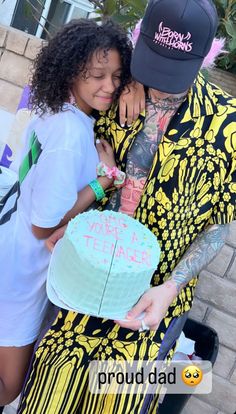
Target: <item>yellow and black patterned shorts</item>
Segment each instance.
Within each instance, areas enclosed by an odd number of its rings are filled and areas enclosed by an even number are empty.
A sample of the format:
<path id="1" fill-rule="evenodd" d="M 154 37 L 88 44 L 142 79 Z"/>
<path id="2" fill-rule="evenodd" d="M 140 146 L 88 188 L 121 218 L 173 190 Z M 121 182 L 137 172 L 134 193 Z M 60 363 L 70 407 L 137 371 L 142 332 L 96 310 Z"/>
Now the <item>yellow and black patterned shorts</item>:
<path id="1" fill-rule="evenodd" d="M 30 372 L 23 391 L 20 405 L 18 409 L 18 414 L 73 414 L 77 413 L 90 414 L 101 414 L 156 413 L 158 402 L 158 395 L 128 394 L 92 394 L 88 388 L 88 368 L 91 360 L 147 360 L 154 361 L 172 357 L 176 342 L 184 324 L 186 316 L 170 319 L 164 318 L 157 331 L 150 331 L 140 332 L 122 328 L 110 320 L 93 317 L 63 310 L 58 313 L 57 318 L 40 343 L 35 353 Z"/>

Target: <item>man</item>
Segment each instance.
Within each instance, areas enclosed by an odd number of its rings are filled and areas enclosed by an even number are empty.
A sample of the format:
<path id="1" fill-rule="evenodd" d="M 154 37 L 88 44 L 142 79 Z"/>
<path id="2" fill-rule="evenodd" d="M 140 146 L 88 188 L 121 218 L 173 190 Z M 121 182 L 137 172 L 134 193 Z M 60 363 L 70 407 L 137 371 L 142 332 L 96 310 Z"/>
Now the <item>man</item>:
<path id="1" fill-rule="evenodd" d="M 210 84 L 198 73 L 203 61 L 211 46 L 217 26 L 217 15 L 213 2 L 206 0 L 193 1 L 153 0 L 149 4 L 142 22 L 140 34 L 134 50 L 131 65 L 131 71 L 134 79 L 146 86 L 146 108 L 145 115 L 123 133 L 110 112 L 106 120 L 107 132 L 111 134 L 118 162 L 127 175 L 126 186 L 118 192 L 114 193 L 107 203 L 106 207 L 132 214 L 155 233 L 162 247 L 162 260 L 153 278 L 153 285 L 157 285 L 155 299 L 160 294 L 158 306 L 150 295 L 151 289 L 133 309 L 130 315 L 131 322 L 119 325 L 133 329 L 138 329 L 141 322 L 135 318 L 142 311 L 149 309 L 142 323 L 152 329 L 157 328 L 167 310 L 170 317 L 179 316 L 190 309 L 197 275 L 213 258 L 219 251 L 224 243 L 228 230 L 228 223 L 236 218 L 235 208 L 236 192 L 235 151 L 236 145 L 233 139 L 236 117 L 236 101 L 215 86 Z M 173 285 L 179 295 L 171 304 L 168 293 Z M 154 313 L 150 308 L 156 308 Z"/>

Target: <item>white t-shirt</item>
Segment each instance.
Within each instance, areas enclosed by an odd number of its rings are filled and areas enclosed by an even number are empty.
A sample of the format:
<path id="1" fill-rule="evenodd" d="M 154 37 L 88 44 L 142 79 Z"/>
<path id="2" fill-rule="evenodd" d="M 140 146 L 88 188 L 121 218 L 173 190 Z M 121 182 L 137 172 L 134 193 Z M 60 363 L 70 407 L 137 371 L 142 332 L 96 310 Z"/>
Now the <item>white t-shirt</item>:
<path id="1" fill-rule="evenodd" d="M 78 192 L 96 177 L 96 166 L 99 161 L 97 152 L 94 143 L 93 120 L 70 104 L 66 104 L 63 111 L 57 114 L 34 118 L 30 123 L 26 131 L 26 137 L 27 148 L 24 153 L 19 175 L 20 179 L 20 184 L 18 193 L 17 208 L 13 207 L 17 193 L 9 197 L 0 211 L 0 261 L 1 265 L 0 278 L 0 346 L 21 346 L 31 343 L 37 338 L 48 303 L 45 286 L 46 277 L 50 256 L 44 241 L 36 239 L 31 230 L 31 225 L 48 228 L 56 226 L 73 206 L 76 201 Z M 29 154 L 30 144 L 32 149 Z"/>

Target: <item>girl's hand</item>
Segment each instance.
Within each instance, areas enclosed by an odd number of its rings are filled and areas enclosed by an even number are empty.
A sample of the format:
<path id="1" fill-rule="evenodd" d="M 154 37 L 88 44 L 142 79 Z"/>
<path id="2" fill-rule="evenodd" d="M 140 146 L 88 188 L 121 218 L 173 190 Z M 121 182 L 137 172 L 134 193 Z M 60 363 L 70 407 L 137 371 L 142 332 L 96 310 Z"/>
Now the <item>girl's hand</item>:
<path id="1" fill-rule="evenodd" d="M 165 316 L 170 305 L 175 298 L 178 294 L 175 282 L 173 281 L 168 281 L 159 286 L 153 287 L 148 290 L 144 294 L 137 303 L 132 309 L 125 317 L 130 321 L 114 321 L 122 327 L 127 328 L 133 330 L 142 330 L 142 325 L 147 326 L 151 330 L 157 330 L 161 321 Z M 137 319 L 141 314 L 143 314 L 143 318 Z"/>
<path id="2" fill-rule="evenodd" d="M 98 153 L 100 161 L 107 165 L 107 166 L 111 168 L 115 166 L 116 166 L 116 164 L 112 147 L 111 146 L 108 142 L 102 139 L 96 141 L 96 146 Z"/>
<path id="3" fill-rule="evenodd" d="M 51 253 L 53 250 L 58 240 L 62 238 L 64 235 L 65 231 L 67 227 L 67 224 L 63 226 L 54 231 L 52 235 L 45 241 L 46 246 Z"/>
<path id="4" fill-rule="evenodd" d="M 145 108 L 145 93 L 143 85 L 138 82 L 134 81 L 127 86 L 126 86 L 119 99 L 119 111 L 120 125 L 123 127 L 126 123 L 129 127 L 134 121 L 136 121 L 139 115 Z"/>

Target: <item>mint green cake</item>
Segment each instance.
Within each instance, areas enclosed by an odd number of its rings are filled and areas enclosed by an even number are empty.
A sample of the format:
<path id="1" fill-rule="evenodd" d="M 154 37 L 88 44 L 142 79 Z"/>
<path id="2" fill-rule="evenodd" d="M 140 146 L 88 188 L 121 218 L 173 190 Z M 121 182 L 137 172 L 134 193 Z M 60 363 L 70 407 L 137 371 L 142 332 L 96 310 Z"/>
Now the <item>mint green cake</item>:
<path id="1" fill-rule="evenodd" d="M 49 298 L 55 304 L 63 308 L 74 310 L 81 313 L 112 319 L 124 319 L 127 313 L 149 287 L 152 276 L 158 265 L 160 256 L 160 249 L 156 238 L 151 231 L 136 220 L 124 214 L 110 211 L 103 211 L 91 210 L 88 212 L 80 214 L 69 222 L 64 237 L 57 242 L 52 255 L 48 273 L 47 289 Z"/>

